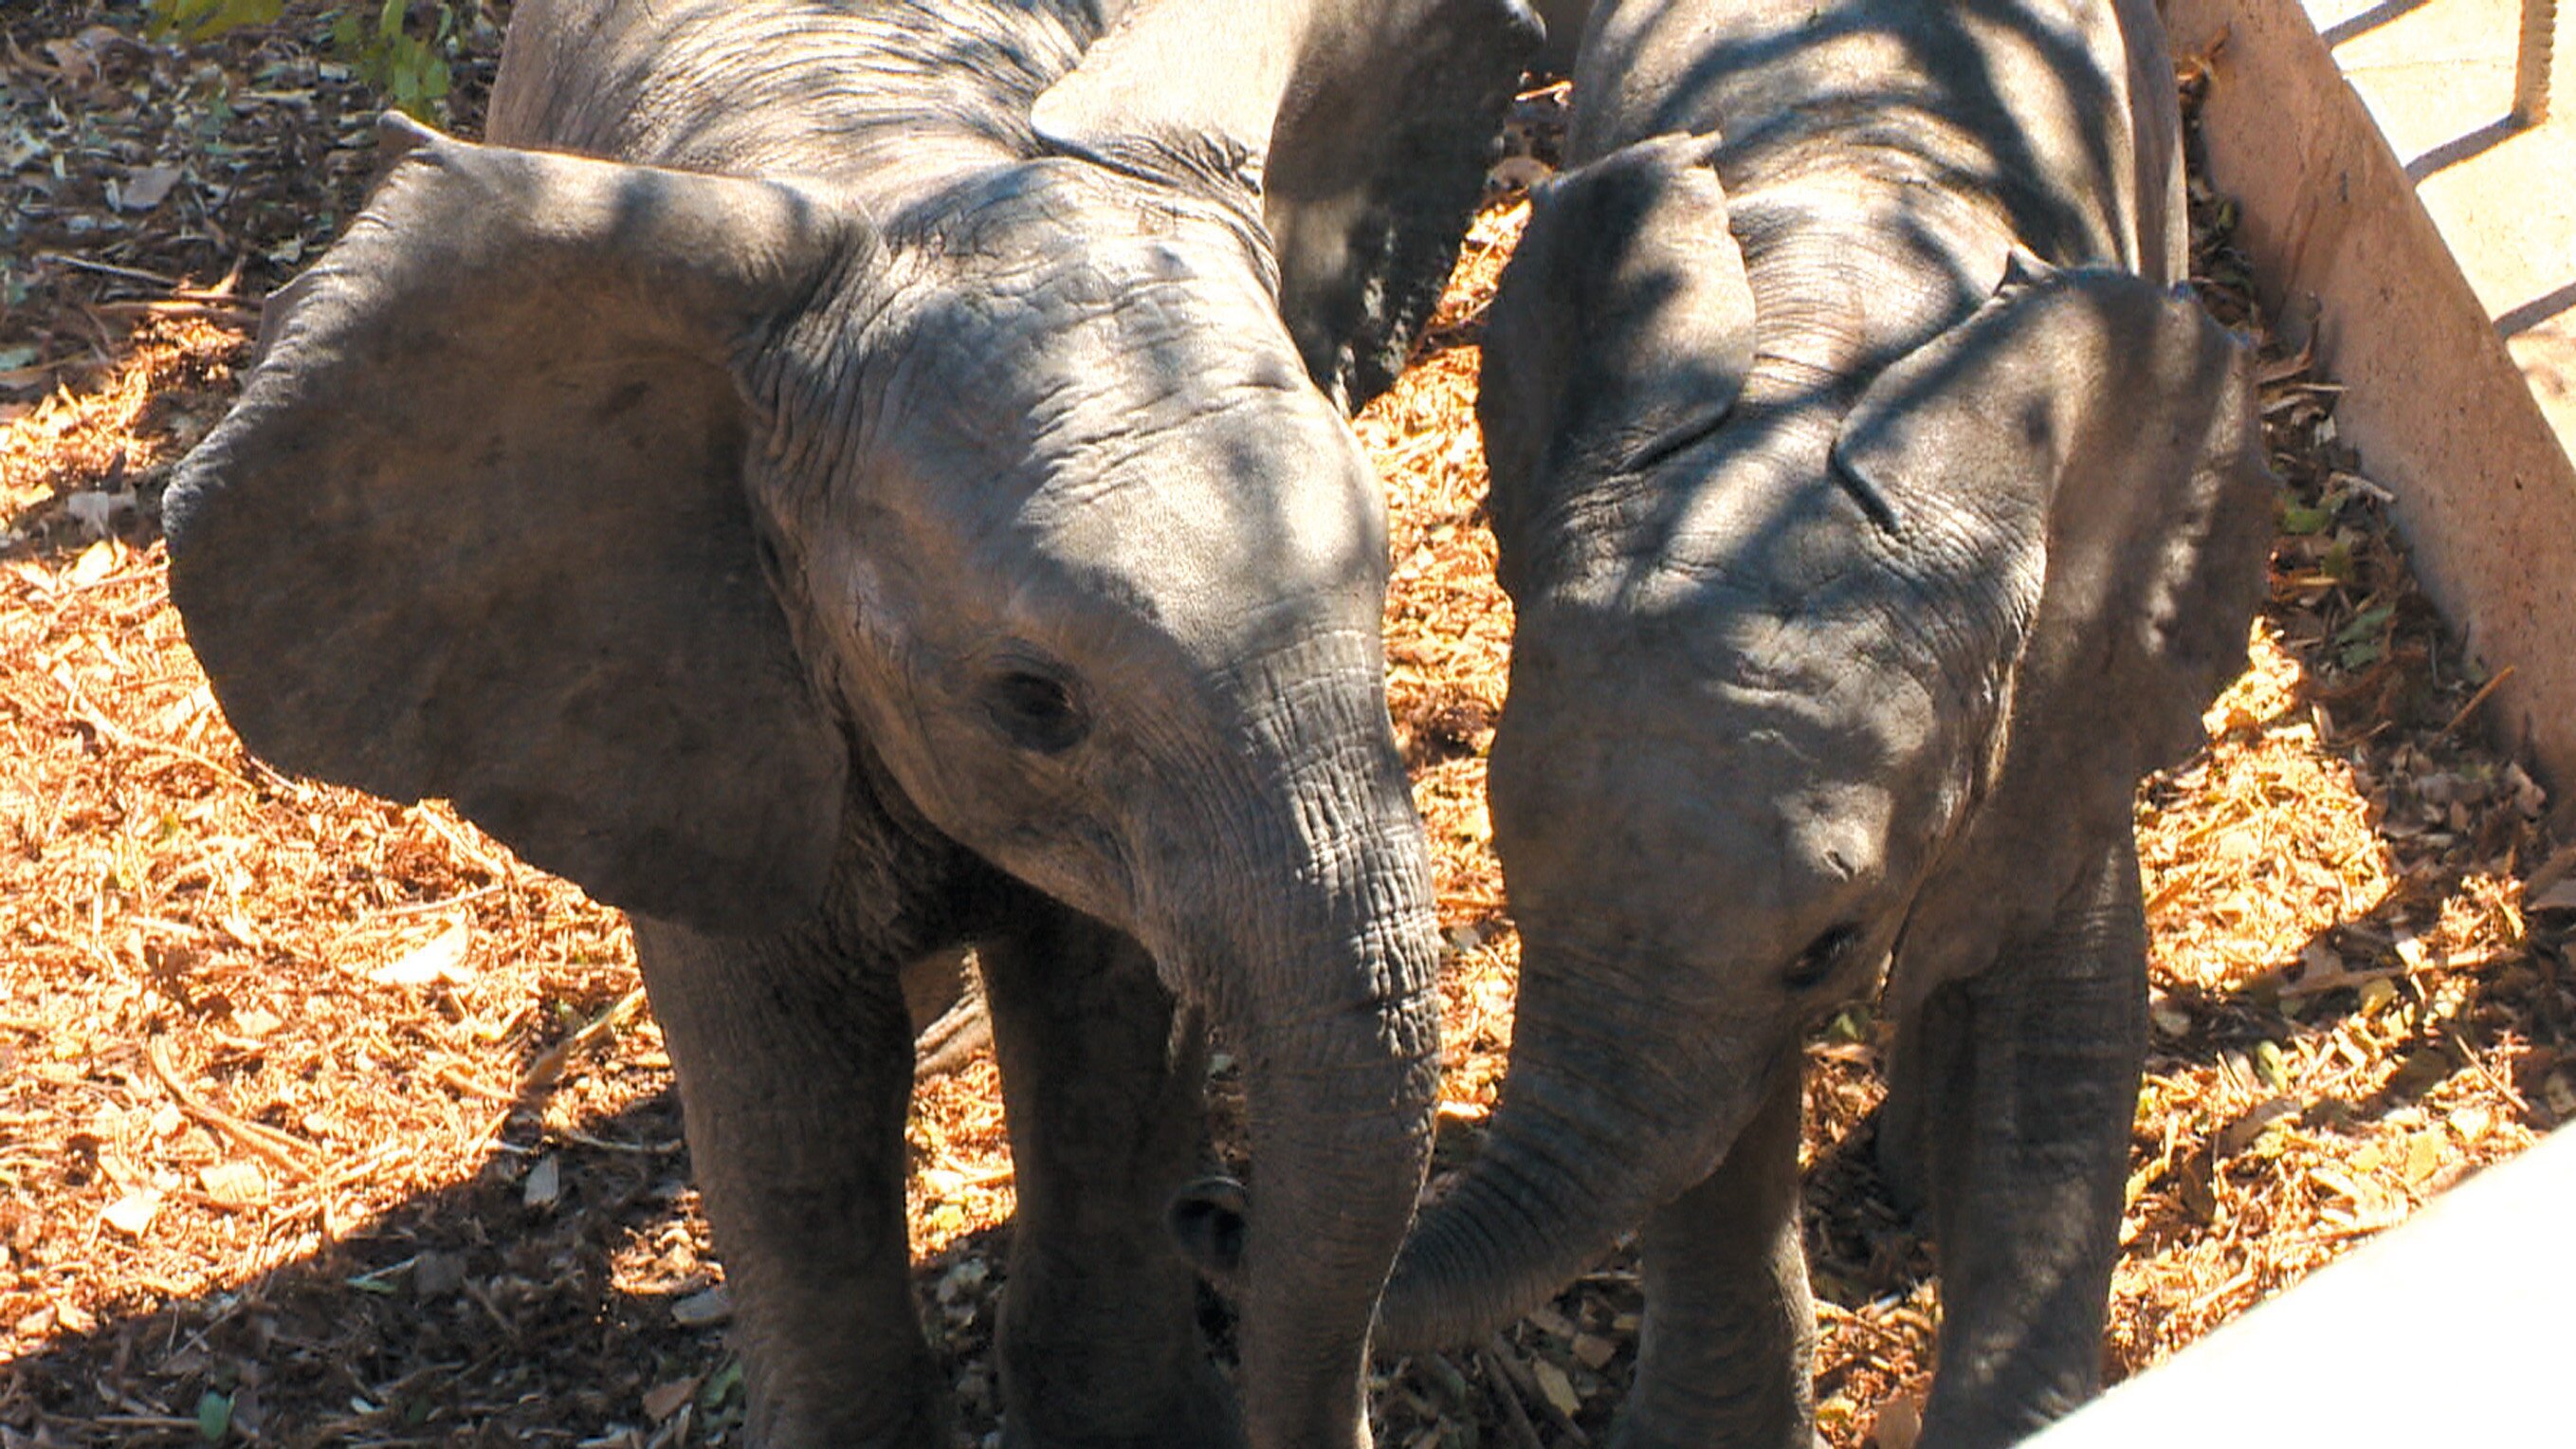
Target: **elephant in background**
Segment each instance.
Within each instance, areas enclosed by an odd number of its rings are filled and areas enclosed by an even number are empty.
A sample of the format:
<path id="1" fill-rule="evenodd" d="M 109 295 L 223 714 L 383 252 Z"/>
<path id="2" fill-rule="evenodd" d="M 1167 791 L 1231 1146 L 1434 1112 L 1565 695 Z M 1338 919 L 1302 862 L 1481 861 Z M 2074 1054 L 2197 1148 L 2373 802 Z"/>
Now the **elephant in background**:
<path id="1" fill-rule="evenodd" d="M 1517 0 L 955 0 L 520 0 L 482 146 L 395 125 L 404 153 L 348 235 L 289 291 L 238 406 L 180 468 L 166 503 L 173 596 L 223 707 L 252 749 L 284 767 L 405 800 L 440 794 L 520 852 L 633 914 L 643 973 L 679 1076 L 693 1158 L 732 1287 L 756 1444 L 946 1446 L 945 1396 L 910 1300 L 902 1185 L 912 1051 L 900 974 L 971 942 L 984 963 L 1021 1203 L 999 1349 L 1015 1444 L 1359 1446 L 1370 1315 L 1422 1183 L 1436 1068 L 1427 854 L 1387 716 L 1379 625 L 1387 564 L 1382 498 L 1344 414 L 1388 382 L 1443 284 L 1536 24 Z M 1263 1205 L 1249 1222 L 1235 1385 L 1208 1364 L 1164 1211 L 1199 1150 L 1202 1023 L 1243 1061 Z"/>
<path id="2" fill-rule="evenodd" d="M 1640 1223 L 1647 1312 L 1617 1445 L 1810 1445 L 1814 1327 L 1797 1213 L 1802 1029 L 1881 990 L 1899 1026 L 1879 1141 L 1893 1185 L 1930 1209 L 1945 1303 L 1924 1446 L 2012 1442 L 2094 1392 L 2145 1036 L 2146 956 L 2131 808 L 2138 778 L 2198 749 L 2202 708 L 2242 667 L 2275 507 L 2244 348 L 2189 299 L 2175 94 L 2160 25 L 2147 0 L 1605 0 L 1584 34 L 1566 175 L 1544 187 L 1489 316 L 1480 404 L 1504 583 L 1518 608 L 1509 697 L 1491 753 L 1491 814 L 1524 949 L 1512 1061 L 1483 1152 L 1415 1224 L 1381 1306 L 1382 1348 L 1465 1341 L 1535 1306 Z"/>

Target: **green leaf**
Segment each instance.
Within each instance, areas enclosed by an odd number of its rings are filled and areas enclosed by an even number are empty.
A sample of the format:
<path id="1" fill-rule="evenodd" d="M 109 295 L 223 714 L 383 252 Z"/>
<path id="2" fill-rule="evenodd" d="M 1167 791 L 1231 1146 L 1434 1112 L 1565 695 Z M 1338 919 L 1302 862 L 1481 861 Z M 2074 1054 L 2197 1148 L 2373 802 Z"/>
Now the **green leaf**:
<path id="1" fill-rule="evenodd" d="M 2350 645 L 2374 638 L 2392 618 L 2395 610 L 2394 603 L 2380 603 L 2361 610 L 2334 635 L 2334 642 L 2339 645 Z"/>
<path id="2" fill-rule="evenodd" d="M 210 1389 L 202 1393 L 196 1407 L 197 1429 L 202 1440 L 210 1445 L 222 1442 L 230 1432 L 234 1403 L 230 1396 Z"/>
<path id="3" fill-rule="evenodd" d="M 710 1375 L 698 1393 L 700 1408 L 712 1411 L 720 1407 L 740 1392 L 743 1372 L 739 1358 L 732 1358 Z"/>
<path id="4" fill-rule="evenodd" d="M 2280 522 L 2280 531 L 2293 535 L 2312 535 L 2323 531 L 2333 522 L 2334 512 L 2330 508 L 2293 504 L 2284 508 Z"/>
<path id="5" fill-rule="evenodd" d="M 2269 1040 L 2262 1040 L 2255 1044 L 2251 1053 L 2251 1064 L 2257 1080 L 2265 1087 L 2276 1092 L 2284 1090 L 2288 1083 L 2284 1053 L 2278 1044 Z"/>

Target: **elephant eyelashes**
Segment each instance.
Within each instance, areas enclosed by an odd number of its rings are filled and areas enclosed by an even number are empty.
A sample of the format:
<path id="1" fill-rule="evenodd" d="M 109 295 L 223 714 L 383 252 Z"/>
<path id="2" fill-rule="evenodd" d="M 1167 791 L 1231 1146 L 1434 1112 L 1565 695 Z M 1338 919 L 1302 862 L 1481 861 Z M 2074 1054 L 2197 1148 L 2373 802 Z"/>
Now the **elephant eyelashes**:
<path id="1" fill-rule="evenodd" d="M 1040 753 L 1057 754 L 1080 742 L 1089 732 L 1091 723 L 1064 682 L 1045 674 L 1016 668 L 994 676 L 983 689 L 986 708 L 996 727 L 1017 747 Z"/>
<path id="2" fill-rule="evenodd" d="M 1859 926 L 1847 923 L 1830 928 L 1814 940 L 1785 971 L 1782 978 L 1785 986 L 1794 991 L 1812 988 L 1831 976 L 1860 935 Z"/>

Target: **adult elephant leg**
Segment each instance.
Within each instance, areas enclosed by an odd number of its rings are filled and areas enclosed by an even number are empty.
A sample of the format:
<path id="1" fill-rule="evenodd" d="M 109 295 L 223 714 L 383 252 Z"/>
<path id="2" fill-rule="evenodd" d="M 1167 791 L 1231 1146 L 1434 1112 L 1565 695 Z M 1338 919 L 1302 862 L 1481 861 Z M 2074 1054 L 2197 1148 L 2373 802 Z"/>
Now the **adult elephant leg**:
<path id="1" fill-rule="evenodd" d="M 1014 908 L 1010 926 L 979 941 L 1016 1169 L 1017 1207 L 998 1338 L 1010 1444 L 1031 1449 L 1238 1445 L 1244 1436 L 1231 1393 L 1209 1361 L 1196 1326 L 1196 1284 L 1165 1221 L 1177 1188 L 1200 1170 L 1205 1043 L 1194 1027 L 1175 1032 L 1175 1007 L 1146 952 L 1126 935 L 1032 893 Z"/>
<path id="2" fill-rule="evenodd" d="M 1799 1155 L 1803 1076 L 1793 1063 L 1710 1177 L 1648 1218 L 1641 1239 L 1646 1307 L 1636 1380 L 1612 1436 L 1613 1449 L 1814 1449 L 1815 1439 L 1812 1383 L 1815 1328 L 1801 1233 Z"/>
<path id="3" fill-rule="evenodd" d="M 750 1401 L 750 1441 L 767 1449 L 862 1445 L 904 1449 L 947 1444 L 944 1383 L 920 1329 L 910 1293 L 903 1134 L 914 1053 L 896 959 L 853 959 L 819 928 L 772 937 L 724 939 L 637 916 L 634 926 L 645 984 L 679 1078 L 692 1161 L 733 1300 Z"/>
<path id="4" fill-rule="evenodd" d="M 1946 1024 L 1961 1035 L 1968 1080 L 1964 1094 L 1926 1108 L 1938 1118 L 1931 1184 L 1944 1307 L 1936 1376 L 1921 1442 L 1928 1448 L 2012 1444 L 2097 1392 L 2103 1335 L 2146 1032 L 2146 955 L 2134 840 L 2125 828 L 2109 843 L 2042 937 L 2008 947 L 1993 969 L 1965 985 L 1964 1009 Z"/>

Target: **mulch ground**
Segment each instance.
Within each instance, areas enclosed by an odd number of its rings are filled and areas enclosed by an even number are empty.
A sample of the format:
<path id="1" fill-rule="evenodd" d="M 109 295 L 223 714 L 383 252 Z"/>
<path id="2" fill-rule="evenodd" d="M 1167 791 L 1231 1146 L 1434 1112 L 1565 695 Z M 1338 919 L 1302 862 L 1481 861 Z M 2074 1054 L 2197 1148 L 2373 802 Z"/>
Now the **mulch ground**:
<path id="1" fill-rule="evenodd" d="M 328 39 L 321 5 L 196 46 L 146 40 L 134 0 L 34 0 L 0 19 L 0 634 L 0 1444 L 718 1444 L 739 1420 L 740 1388 L 668 1075 L 621 921 L 433 804 L 410 809 L 281 777 L 249 758 L 222 722 L 166 604 L 154 509 L 169 467 L 226 407 L 264 296 L 334 235 L 372 175 L 374 98 Z M 2491 683 L 2412 582 L 2386 494 L 2332 432 L 2337 386 L 2268 344 L 2262 389 L 2276 467 L 2291 486 L 2251 670 L 2208 715 L 2209 749 L 2140 791 L 2138 815 L 2154 952 L 2153 1047 L 2135 1140 L 2107 1364 L 2115 1377 L 2150 1365 L 2576 1113 L 2576 1063 L 2566 1059 L 2576 856 L 2548 836 L 2544 791 L 2478 729 Z M 1502 698 L 1511 614 L 1495 589 L 1472 404 L 1480 312 L 1526 212 L 1507 192 L 1485 212 L 1415 369 L 1359 422 L 1397 511 L 1388 631 L 1394 712 L 1438 848 L 1450 1070 L 1443 1151 L 1469 1152 L 1506 1058 L 1516 949 L 1483 809 L 1484 754 Z M 1868 1165 L 1883 1027 L 1854 1011 L 1810 1049 L 1808 1237 L 1823 1323 L 1818 1392 L 1830 1441 L 1907 1449 L 1940 1311 L 1929 1249 L 1887 1204 Z M 1384 1365 L 1375 1405 L 1388 1445 L 1582 1445 L 1603 1431 L 1632 1365 L 1638 1294 L 1624 1258 L 1480 1349 Z M 979 1058 L 916 1096 L 913 1223 L 922 1306 L 959 1385 L 961 1445 L 994 1433 L 988 1347 L 1012 1191 L 990 1061 Z M 466 1 L 456 12 L 446 124 L 472 134 L 503 7 Z M 2198 195 L 2202 294 L 2225 321 L 2260 331 L 2223 202 Z M 1543 152 L 1561 89 L 1523 102 L 1524 149 Z"/>

